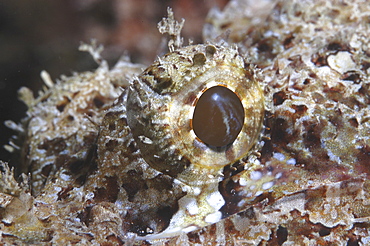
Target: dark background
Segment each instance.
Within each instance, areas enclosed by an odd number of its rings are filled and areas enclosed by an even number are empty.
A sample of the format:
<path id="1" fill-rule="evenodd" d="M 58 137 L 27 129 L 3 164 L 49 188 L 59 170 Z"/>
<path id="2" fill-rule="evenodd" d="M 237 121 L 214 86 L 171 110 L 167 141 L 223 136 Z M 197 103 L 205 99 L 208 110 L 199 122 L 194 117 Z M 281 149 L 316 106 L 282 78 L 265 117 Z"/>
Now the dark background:
<path id="1" fill-rule="evenodd" d="M 89 42 L 93 38 L 106 47 L 102 57 L 108 60 L 109 64 L 113 65 L 121 55 L 127 52 L 133 62 L 149 64 L 156 58 L 160 45 L 161 37 L 156 28 L 157 24 L 167 13 L 167 6 L 172 7 L 176 19 L 186 18 L 185 25 L 182 34 L 186 39 L 191 38 L 196 44 L 202 41 L 201 34 L 204 21 L 210 8 L 216 6 L 221 9 L 227 4 L 228 0 L 52 0 L 0 0 L 0 160 L 8 161 L 11 155 L 2 147 L 15 132 L 4 127 L 4 121 L 9 119 L 18 123 L 25 115 L 26 106 L 17 99 L 17 91 L 20 87 L 25 86 L 31 89 L 36 97 L 43 84 L 39 74 L 43 70 L 47 70 L 54 82 L 63 74 L 70 76 L 74 71 L 78 72 L 95 69 L 97 66 L 88 53 L 78 51 L 78 47 L 81 42 Z"/>

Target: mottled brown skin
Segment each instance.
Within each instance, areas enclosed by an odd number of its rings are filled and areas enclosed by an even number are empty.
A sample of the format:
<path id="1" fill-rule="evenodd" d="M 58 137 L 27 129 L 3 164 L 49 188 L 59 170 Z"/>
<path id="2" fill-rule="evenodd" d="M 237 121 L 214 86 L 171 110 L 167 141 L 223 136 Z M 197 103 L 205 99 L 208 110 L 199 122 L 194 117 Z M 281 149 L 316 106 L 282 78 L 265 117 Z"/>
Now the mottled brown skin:
<path id="1" fill-rule="evenodd" d="M 232 3 L 220 13 L 208 16 L 205 39 L 235 44 L 245 59 L 242 65 L 248 78 L 253 78 L 264 86 L 265 109 L 263 138 L 254 147 L 255 154 L 248 152 L 245 157 L 222 168 L 222 178 L 196 192 L 197 186 L 191 176 L 185 175 L 178 181 L 177 176 L 192 165 L 184 166 L 173 173 L 155 170 L 156 166 L 148 164 L 141 148 L 128 123 L 126 111 L 127 89 L 105 112 L 105 116 L 93 121 L 99 124 L 95 133 L 98 137 L 91 141 L 81 169 L 63 165 L 49 177 L 38 196 L 31 197 L 27 183 L 17 184 L 6 164 L 2 163 L 0 207 L 2 240 L 6 243 L 74 244 L 91 245 L 120 245 L 124 244 L 152 245 L 368 245 L 370 241 L 369 167 L 370 159 L 370 111 L 369 46 L 368 39 L 370 32 L 368 23 L 370 10 L 368 4 L 360 2 L 296 1 L 280 1 L 275 5 L 260 8 L 240 2 Z M 224 49 L 234 54 L 235 50 L 216 44 L 199 45 L 191 57 L 184 55 L 192 52 L 192 48 L 179 46 L 178 38 L 172 48 L 176 51 L 168 56 L 189 58 L 174 62 L 175 66 L 205 64 L 206 53 Z M 131 83 L 137 94 L 148 92 L 140 89 L 143 76 L 156 77 L 153 91 L 168 93 L 165 85 L 173 78 L 159 69 L 160 59 Z M 207 227 L 200 215 L 212 209 L 207 203 L 207 192 L 214 192 L 216 188 L 224 202 L 218 209 L 224 219 Z M 184 225 L 182 235 L 159 239 L 151 238 L 172 225 Z M 100 67 L 109 79 L 95 88 L 104 88 L 127 71 L 122 67 L 114 72 Z M 34 116 L 44 119 L 37 107 L 49 109 L 44 101 L 31 108 Z M 52 88 L 52 93 L 76 84 L 72 79 Z M 195 93 L 186 100 L 180 100 L 178 105 L 191 105 L 199 95 Z M 209 169 L 198 169 L 200 180 L 204 181 Z M 189 221 L 202 229 L 187 233 Z M 102 78 L 98 71 L 89 78 Z M 91 130 L 81 127 L 80 135 Z M 189 204 L 195 201 L 199 211 Z M 76 125 L 85 125 L 84 121 L 76 121 Z M 50 147 L 58 147 L 56 140 Z M 169 100 L 176 98 L 171 93 Z M 49 100 L 53 109 L 55 104 Z"/>

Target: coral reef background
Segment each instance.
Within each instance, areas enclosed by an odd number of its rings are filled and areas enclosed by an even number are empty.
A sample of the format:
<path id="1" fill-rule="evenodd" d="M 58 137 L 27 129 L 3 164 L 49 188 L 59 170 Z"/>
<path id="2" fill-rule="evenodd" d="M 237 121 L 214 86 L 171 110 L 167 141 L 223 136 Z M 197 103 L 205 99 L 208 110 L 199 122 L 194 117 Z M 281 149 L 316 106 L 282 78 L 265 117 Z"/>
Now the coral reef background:
<path id="1" fill-rule="evenodd" d="M 35 1 L 21 0 L 16 1 L 2 0 L 0 4 L 0 144 L 0 160 L 10 161 L 11 155 L 2 147 L 14 133 L 3 124 L 6 119 L 18 122 L 25 116 L 26 106 L 17 99 L 17 90 L 23 86 L 29 87 L 37 96 L 37 91 L 41 89 L 43 84 L 40 74 L 41 70 L 46 70 L 54 81 L 63 74 L 70 75 L 74 72 L 96 69 L 97 65 L 88 53 L 78 51 L 78 47 L 81 41 L 88 42 L 93 38 L 105 46 L 103 56 L 112 65 L 125 53 L 129 55 L 133 62 L 149 65 L 160 52 L 165 43 L 161 44 L 161 37 L 157 30 L 156 25 L 166 14 L 167 5 L 171 7 L 174 11 L 176 18 L 186 18 L 186 23 L 182 34 L 186 39 L 191 38 L 196 44 L 202 41 L 202 28 L 209 9 L 216 6 L 221 9 L 227 4 L 228 0 L 206 0 L 202 1 L 196 0 L 83 0 L 54 1 L 40 0 Z"/>

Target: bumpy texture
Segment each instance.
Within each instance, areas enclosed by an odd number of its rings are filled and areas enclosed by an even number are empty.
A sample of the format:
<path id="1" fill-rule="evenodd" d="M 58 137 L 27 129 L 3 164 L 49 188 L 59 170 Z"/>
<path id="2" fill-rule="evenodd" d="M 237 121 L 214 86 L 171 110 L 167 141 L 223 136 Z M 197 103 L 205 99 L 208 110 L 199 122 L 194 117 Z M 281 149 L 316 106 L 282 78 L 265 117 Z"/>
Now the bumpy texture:
<path id="1" fill-rule="evenodd" d="M 23 153 L 22 172 L 31 172 L 30 182 L 22 175 L 23 182 L 18 185 L 6 163 L 2 163 L 0 184 L 1 240 L 7 243 L 26 243 L 100 245 L 368 245 L 370 241 L 369 167 L 370 163 L 370 79 L 369 26 L 370 8 L 366 2 L 291 1 L 265 2 L 266 6 L 252 6 L 242 1 L 231 1 L 224 11 L 212 10 L 208 17 L 204 32 L 207 44 L 183 47 L 179 32 L 182 26 L 170 17 L 162 22 L 160 30 L 171 34 L 170 53 L 139 74 L 140 67 L 123 61 L 110 71 L 103 61 L 96 72 L 77 74 L 55 84 L 36 100 L 22 93 L 29 106 L 29 114 L 21 126 L 8 123 L 13 128 L 19 130 Z M 228 161 L 219 165 L 210 158 L 178 145 L 191 138 L 191 124 L 180 122 L 188 122 L 196 100 L 203 90 L 223 76 L 232 74 L 225 62 L 244 74 L 249 82 L 238 79 L 225 82 L 225 86 L 238 93 L 238 88 L 249 88 L 250 81 L 256 81 L 264 98 L 263 102 L 251 100 L 257 108 L 263 105 L 263 110 L 258 110 L 244 120 L 261 119 L 252 124 L 257 135 L 246 141 L 236 138 L 235 145 L 249 144 L 241 155 L 229 154 L 228 149 L 214 150 L 199 143 L 193 146 L 225 156 Z M 128 87 L 127 81 L 133 74 L 138 75 Z M 172 86 L 180 82 L 193 88 Z M 169 169 L 175 161 L 182 166 Z M 100 56 L 92 49 L 97 61 Z M 152 159 L 161 159 L 160 165 Z"/>

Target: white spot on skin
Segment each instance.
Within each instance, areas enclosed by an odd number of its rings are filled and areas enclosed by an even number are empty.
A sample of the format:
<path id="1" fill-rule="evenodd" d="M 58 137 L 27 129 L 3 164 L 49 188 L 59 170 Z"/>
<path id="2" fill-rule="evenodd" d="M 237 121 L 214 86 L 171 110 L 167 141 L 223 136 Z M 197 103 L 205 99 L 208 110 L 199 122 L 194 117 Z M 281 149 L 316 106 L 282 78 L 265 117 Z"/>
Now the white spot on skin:
<path id="1" fill-rule="evenodd" d="M 222 196 L 220 192 L 217 191 L 210 194 L 206 199 L 209 205 L 215 209 L 215 210 L 219 210 L 225 203 L 225 201 Z"/>
<path id="2" fill-rule="evenodd" d="M 202 190 L 198 187 L 194 187 L 196 188 L 193 188 L 193 194 L 195 195 L 199 195 L 201 191 Z"/>
<path id="3" fill-rule="evenodd" d="M 330 67 L 331 68 L 343 74 L 344 73 L 350 70 L 355 70 L 356 66 L 355 62 L 352 60 L 351 55 L 349 52 L 345 51 L 341 51 L 334 55 L 330 55 L 327 59 L 328 64 Z"/>
<path id="4" fill-rule="evenodd" d="M 293 158 L 292 158 L 288 160 L 287 159 L 286 164 L 291 165 L 295 165 L 296 164 L 296 160 Z"/>
<path id="5" fill-rule="evenodd" d="M 139 139 L 142 143 L 147 144 L 153 144 L 153 141 L 147 137 L 142 135 L 137 137 L 139 138 Z"/>
<path id="6" fill-rule="evenodd" d="M 275 175 L 275 179 L 278 179 L 282 177 L 282 173 L 280 173 L 282 172 L 278 173 Z"/>
<path id="7" fill-rule="evenodd" d="M 273 156 L 274 158 L 280 161 L 284 161 L 285 159 L 285 158 L 284 154 L 280 153 L 274 153 Z"/>
<path id="8" fill-rule="evenodd" d="M 330 160 L 340 163 L 338 164 L 342 163 L 341 159 L 336 155 L 334 154 L 333 153 L 331 150 L 327 149 L 327 153 L 330 159 Z"/>
<path id="9" fill-rule="evenodd" d="M 237 205 L 238 207 L 242 207 L 245 203 L 245 200 L 240 200 L 242 201 L 239 201 Z"/>
<path id="10" fill-rule="evenodd" d="M 217 212 L 210 214 L 205 217 L 205 222 L 210 223 L 216 223 L 221 220 L 222 216 L 222 213 L 219 211 L 218 210 Z"/>
<path id="11" fill-rule="evenodd" d="M 261 179 L 262 177 L 262 173 L 259 171 L 253 171 L 250 173 L 250 177 L 251 179 L 256 181 L 257 180 Z"/>
<path id="12" fill-rule="evenodd" d="M 266 190 L 271 188 L 274 184 L 274 182 L 272 181 L 265 183 L 262 185 L 262 189 Z"/>
<path id="13" fill-rule="evenodd" d="M 190 215 L 194 215 L 198 214 L 199 210 L 196 199 L 194 198 L 188 198 L 184 197 L 183 199 L 179 200 L 179 206 L 181 207 L 185 207 L 187 211 L 188 211 Z"/>
<path id="14" fill-rule="evenodd" d="M 86 194 L 85 197 L 86 200 L 90 200 L 94 198 L 94 193 L 92 192 L 90 192 Z"/>
<path id="15" fill-rule="evenodd" d="M 257 191 L 255 194 L 256 197 L 261 195 L 262 194 L 264 193 L 261 191 Z"/>
<path id="16" fill-rule="evenodd" d="M 61 175 L 60 173 L 60 178 L 65 181 L 69 181 L 71 176 L 63 173 Z"/>
<path id="17" fill-rule="evenodd" d="M 242 186 L 246 186 L 247 185 L 247 181 L 243 178 L 240 178 L 239 180 L 239 184 Z"/>
<path id="18" fill-rule="evenodd" d="M 288 107 L 287 109 L 286 107 L 286 111 L 290 112 L 290 113 L 294 114 L 297 112 L 292 108 Z"/>
<path id="19" fill-rule="evenodd" d="M 183 183 L 177 179 L 175 179 L 174 178 L 173 183 L 177 185 L 181 185 Z"/>

